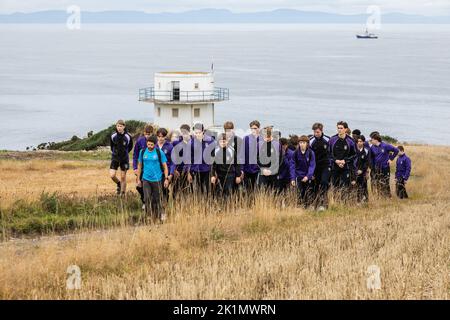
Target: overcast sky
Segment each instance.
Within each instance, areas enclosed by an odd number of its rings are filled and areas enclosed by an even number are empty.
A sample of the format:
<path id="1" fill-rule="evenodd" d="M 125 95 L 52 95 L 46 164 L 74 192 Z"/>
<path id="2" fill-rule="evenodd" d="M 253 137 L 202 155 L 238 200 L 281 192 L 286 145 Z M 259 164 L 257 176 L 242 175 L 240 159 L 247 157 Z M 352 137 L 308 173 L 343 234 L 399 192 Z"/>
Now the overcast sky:
<path id="1" fill-rule="evenodd" d="M 427 15 L 450 15 L 450 0 L 219 0 L 99 0 L 0 0 L 0 13 L 25 12 L 60 9 L 58 10 L 64 10 L 71 5 L 78 5 L 85 11 L 120 10 L 136 10 L 150 12 L 177 12 L 196 9 L 207 8 L 221 8 L 228 9 L 234 12 L 262 11 L 271 10 L 279 8 L 287 8 L 312 11 L 321 11 L 345 14 L 366 13 L 366 8 L 370 5 L 379 5 L 383 13 L 392 12 L 397 12 Z"/>

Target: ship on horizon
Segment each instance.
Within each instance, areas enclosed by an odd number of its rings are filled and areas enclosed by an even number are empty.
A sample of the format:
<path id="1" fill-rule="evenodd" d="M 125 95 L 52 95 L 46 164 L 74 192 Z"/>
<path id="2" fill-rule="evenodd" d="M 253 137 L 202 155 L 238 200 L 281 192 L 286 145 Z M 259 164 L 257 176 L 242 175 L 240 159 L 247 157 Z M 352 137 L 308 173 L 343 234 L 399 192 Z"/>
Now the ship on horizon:
<path id="1" fill-rule="evenodd" d="M 356 35 L 357 39 L 378 39 L 378 36 L 376 34 L 372 33 L 369 32 L 368 29 L 366 29 L 364 34 L 358 34 Z"/>

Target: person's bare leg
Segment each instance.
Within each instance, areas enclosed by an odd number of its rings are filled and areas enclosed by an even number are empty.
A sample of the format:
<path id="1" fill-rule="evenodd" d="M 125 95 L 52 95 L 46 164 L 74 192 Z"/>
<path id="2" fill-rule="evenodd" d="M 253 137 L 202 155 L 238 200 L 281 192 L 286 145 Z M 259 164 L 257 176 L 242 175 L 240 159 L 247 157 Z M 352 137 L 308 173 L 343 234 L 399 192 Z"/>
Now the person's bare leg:
<path id="1" fill-rule="evenodd" d="M 126 179 L 127 171 L 121 171 L 121 177 L 120 181 L 121 185 L 121 193 L 124 194 L 126 193 Z"/>
<path id="2" fill-rule="evenodd" d="M 110 169 L 110 176 L 113 182 L 117 183 L 115 184 L 119 183 L 119 179 L 117 177 L 117 170 Z"/>

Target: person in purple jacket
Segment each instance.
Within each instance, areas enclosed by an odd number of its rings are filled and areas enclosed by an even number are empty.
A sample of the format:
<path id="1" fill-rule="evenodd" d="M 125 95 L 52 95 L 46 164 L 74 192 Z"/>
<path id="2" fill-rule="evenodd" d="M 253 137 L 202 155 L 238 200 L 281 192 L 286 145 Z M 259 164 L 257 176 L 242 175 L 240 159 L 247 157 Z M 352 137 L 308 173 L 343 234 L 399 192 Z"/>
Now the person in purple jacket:
<path id="1" fill-rule="evenodd" d="M 352 175 L 352 170 L 354 170 L 354 161 L 356 154 L 355 143 L 352 137 L 351 137 L 345 132 L 348 128 L 347 122 L 342 121 L 337 122 L 337 129 L 338 133 L 330 138 L 329 143 L 329 151 L 331 166 L 331 180 L 333 187 L 339 191 L 341 198 L 348 198 L 350 183 Z"/>
<path id="2" fill-rule="evenodd" d="M 204 194 L 209 195 L 210 191 L 210 180 L 211 166 L 213 162 L 214 152 L 216 145 L 216 143 L 213 138 L 204 134 L 205 130 L 202 123 L 195 124 L 193 129 L 194 133 L 194 138 L 190 140 L 191 156 L 191 163 L 188 175 L 188 181 L 193 184 L 193 190 Z"/>
<path id="3" fill-rule="evenodd" d="M 172 194 L 173 200 L 179 194 L 184 191 L 189 191 L 190 187 L 190 183 L 188 179 L 191 161 L 191 150 L 190 146 L 192 138 L 191 134 L 191 130 L 190 125 L 184 124 L 180 126 L 180 135 L 178 140 L 176 140 L 172 143 L 173 147 L 171 156 L 173 179 L 172 178 L 173 184 Z"/>
<path id="4" fill-rule="evenodd" d="M 258 152 L 258 147 L 262 139 L 260 132 L 260 122 L 254 119 L 249 125 L 251 130 L 251 134 L 244 137 L 244 163 L 243 167 L 244 175 L 244 180 L 243 184 L 247 192 L 253 191 L 257 184 L 258 175 L 260 170 L 257 162 Z"/>
<path id="5" fill-rule="evenodd" d="M 142 181 L 142 177 L 138 177 L 138 163 L 141 150 L 143 150 L 147 148 L 147 139 L 151 136 L 153 135 L 154 130 L 153 126 L 149 125 L 145 125 L 143 135 L 138 138 L 134 147 L 133 156 L 133 170 L 136 177 L 136 189 L 138 192 L 140 196 L 141 200 L 143 204 L 143 209 L 145 209 L 145 203 L 144 194 L 142 186 L 140 186 L 139 181 Z"/>
<path id="6" fill-rule="evenodd" d="M 304 135 L 299 138 L 299 144 L 297 150 L 294 152 L 292 160 L 293 165 L 292 166 L 293 174 L 296 180 L 292 185 L 297 185 L 297 187 L 299 198 L 299 202 L 306 208 L 313 203 L 314 199 L 313 180 L 314 173 L 316 165 L 314 152 L 309 146 L 310 141 L 307 136 Z"/>
<path id="7" fill-rule="evenodd" d="M 399 153 L 396 164 L 395 181 L 396 179 L 396 193 L 399 199 L 405 199 L 409 197 L 406 190 L 406 184 L 410 176 L 411 170 L 411 160 L 405 153 L 404 146 L 398 146 Z"/>
<path id="8" fill-rule="evenodd" d="M 374 185 L 377 192 L 382 195 L 386 197 L 391 197 L 390 180 L 390 165 L 398 154 L 399 150 L 395 147 L 382 141 L 382 137 L 378 134 L 374 134 L 371 138 L 372 145 L 370 149 L 371 155 L 372 167 L 374 171 Z"/>
<path id="9" fill-rule="evenodd" d="M 171 156 L 173 148 L 173 146 L 167 139 L 168 132 L 167 129 L 163 128 L 159 128 L 156 133 L 157 139 L 157 143 L 156 147 L 163 151 L 167 160 L 169 185 L 172 181 L 173 177 L 174 166 L 172 165 Z M 163 188 L 163 192 L 162 193 L 164 201 L 168 201 L 169 197 L 169 189 L 167 188 Z"/>
<path id="10" fill-rule="evenodd" d="M 277 184 L 278 194 L 280 194 L 286 191 L 295 179 L 295 172 L 296 171 L 292 170 L 293 164 L 293 157 L 294 151 L 289 148 L 289 143 L 288 139 L 284 138 L 280 138 L 279 142 L 281 146 L 281 162 L 279 171 L 278 176 Z"/>

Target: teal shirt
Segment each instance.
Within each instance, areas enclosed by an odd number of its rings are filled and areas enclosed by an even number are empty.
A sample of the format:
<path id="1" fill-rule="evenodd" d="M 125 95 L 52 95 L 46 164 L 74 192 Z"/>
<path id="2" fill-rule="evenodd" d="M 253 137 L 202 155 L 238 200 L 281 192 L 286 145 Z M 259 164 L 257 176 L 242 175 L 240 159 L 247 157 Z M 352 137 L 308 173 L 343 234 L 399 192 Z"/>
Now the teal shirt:
<path id="1" fill-rule="evenodd" d="M 139 162 L 143 164 L 143 172 L 142 179 L 151 182 L 157 182 L 162 180 L 163 171 L 162 173 L 161 168 L 158 158 L 158 155 L 156 151 L 156 146 L 155 149 L 150 152 L 147 147 L 144 152 L 141 152 L 139 158 Z M 161 163 L 167 163 L 167 158 L 165 154 L 161 151 Z"/>

